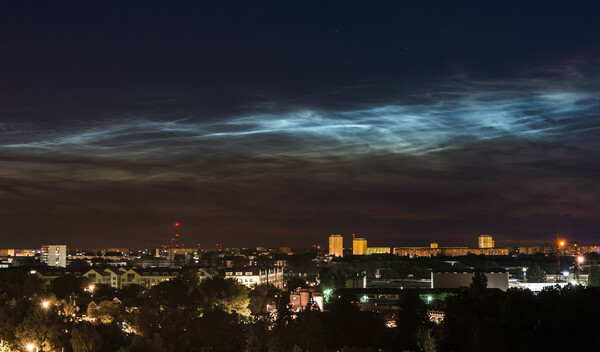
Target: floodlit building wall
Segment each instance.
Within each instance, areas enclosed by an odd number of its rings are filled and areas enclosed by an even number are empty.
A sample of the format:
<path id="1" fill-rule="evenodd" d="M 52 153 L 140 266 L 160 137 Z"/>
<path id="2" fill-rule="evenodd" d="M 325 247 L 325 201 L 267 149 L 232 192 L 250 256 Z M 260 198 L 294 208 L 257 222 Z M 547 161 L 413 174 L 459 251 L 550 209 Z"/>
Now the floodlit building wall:
<path id="1" fill-rule="evenodd" d="M 488 235 L 482 235 L 478 237 L 479 248 L 494 248 L 495 246 L 494 240 L 493 240 L 492 236 Z"/>
<path id="2" fill-rule="evenodd" d="M 340 235 L 331 235 L 329 238 L 329 255 L 341 257 L 343 257 L 343 237 Z"/>
<path id="3" fill-rule="evenodd" d="M 354 238 L 353 241 L 353 255 L 366 255 L 367 253 L 367 240 L 364 238 Z"/>
<path id="4" fill-rule="evenodd" d="M 367 247 L 367 253 L 368 255 L 375 254 L 390 254 L 391 252 L 391 248 L 389 247 Z"/>

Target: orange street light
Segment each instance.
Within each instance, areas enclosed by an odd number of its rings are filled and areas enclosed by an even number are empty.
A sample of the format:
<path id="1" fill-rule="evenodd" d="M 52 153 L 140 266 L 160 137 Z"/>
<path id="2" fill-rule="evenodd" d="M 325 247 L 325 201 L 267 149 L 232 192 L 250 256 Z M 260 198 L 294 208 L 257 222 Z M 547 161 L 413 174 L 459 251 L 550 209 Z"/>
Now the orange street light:
<path id="1" fill-rule="evenodd" d="M 577 258 L 577 262 L 580 264 L 582 264 L 584 262 L 585 258 L 582 256 L 578 256 Z"/>
<path id="2" fill-rule="evenodd" d="M 42 304 L 41 304 L 44 309 L 48 309 L 50 305 L 50 302 L 48 301 L 43 301 Z"/>

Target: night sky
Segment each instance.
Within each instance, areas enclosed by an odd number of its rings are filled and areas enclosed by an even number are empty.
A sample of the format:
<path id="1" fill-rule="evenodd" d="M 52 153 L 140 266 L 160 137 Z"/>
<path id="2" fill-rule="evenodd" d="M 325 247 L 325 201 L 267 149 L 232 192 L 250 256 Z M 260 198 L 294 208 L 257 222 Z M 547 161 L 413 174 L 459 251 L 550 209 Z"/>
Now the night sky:
<path id="1" fill-rule="evenodd" d="M 345 234 L 347 247 L 353 233 L 366 237 L 371 245 L 476 245 L 477 235 L 490 234 L 497 239 L 553 240 L 557 232 L 585 244 L 600 243 L 600 3 L 596 1 L 376 1 L 201 1 L 195 2 L 135 1 L 4 1 L 0 11 L 0 247 L 34 248 L 44 243 L 65 243 L 72 247 L 115 246 L 143 247 L 167 242 L 177 220 L 187 245 L 213 248 L 218 241 L 225 247 L 326 245 L 329 233 Z"/>

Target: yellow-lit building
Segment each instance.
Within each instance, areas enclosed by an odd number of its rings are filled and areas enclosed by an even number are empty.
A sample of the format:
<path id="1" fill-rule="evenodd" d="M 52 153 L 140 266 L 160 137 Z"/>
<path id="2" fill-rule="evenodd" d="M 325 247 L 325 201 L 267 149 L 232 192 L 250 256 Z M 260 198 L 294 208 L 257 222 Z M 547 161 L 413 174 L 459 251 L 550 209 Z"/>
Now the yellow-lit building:
<path id="1" fill-rule="evenodd" d="M 330 235 L 329 240 L 329 255 L 343 257 L 343 238 L 340 234 L 336 234 L 334 235 Z"/>
<path id="2" fill-rule="evenodd" d="M 375 254 L 390 254 L 391 252 L 391 248 L 389 247 L 367 247 L 367 253 L 368 255 Z"/>
<path id="3" fill-rule="evenodd" d="M 492 236 L 488 235 L 482 235 L 478 237 L 478 248 L 494 248 L 495 246 L 494 240 L 493 240 Z"/>
<path id="4" fill-rule="evenodd" d="M 426 247 L 394 247 L 394 254 L 401 256 L 416 257 L 430 257 L 439 255 L 444 256 L 465 256 L 469 254 L 480 255 L 509 255 L 509 248 L 479 248 L 457 247 L 440 247 L 436 248 Z"/>
<path id="5" fill-rule="evenodd" d="M 353 255 L 366 255 L 367 253 L 367 240 L 364 238 L 356 238 L 356 236 L 353 240 Z"/>

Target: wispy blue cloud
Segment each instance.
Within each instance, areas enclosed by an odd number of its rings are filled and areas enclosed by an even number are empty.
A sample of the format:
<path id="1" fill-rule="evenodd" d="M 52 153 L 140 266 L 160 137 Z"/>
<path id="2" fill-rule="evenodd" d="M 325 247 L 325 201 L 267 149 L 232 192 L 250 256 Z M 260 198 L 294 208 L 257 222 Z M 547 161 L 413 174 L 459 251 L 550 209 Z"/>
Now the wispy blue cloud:
<path id="1" fill-rule="evenodd" d="M 80 123 L 72 128 L 34 130 L 2 127 L 0 131 L 0 147 L 6 151 L 16 150 L 23 151 L 27 150 L 87 153 L 99 155 L 139 158 L 146 154 L 162 153 L 168 155 L 175 153 L 196 152 L 203 149 L 234 153 L 239 152 L 258 154 L 303 156 L 321 153 L 326 155 L 380 152 L 421 155 L 448 149 L 463 148 L 465 143 L 508 137 L 530 140 L 564 137 L 567 132 L 570 138 L 579 132 L 598 128 L 599 100 L 597 92 L 576 90 L 566 91 L 535 89 L 526 90 L 504 83 L 508 86 L 491 90 L 476 86 L 456 91 L 442 91 L 425 97 L 402 99 L 398 102 L 341 111 L 315 108 L 306 108 L 276 113 L 262 113 L 228 117 L 213 121 L 190 118 L 164 120 L 159 116 L 135 116 L 122 119 L 110 118 Z M 410 100 L 422 100 L 416 104 Z"/>

